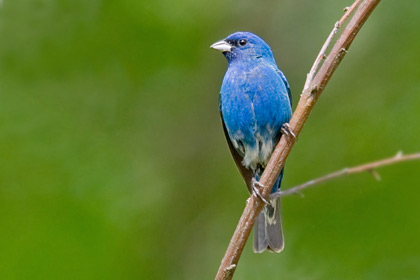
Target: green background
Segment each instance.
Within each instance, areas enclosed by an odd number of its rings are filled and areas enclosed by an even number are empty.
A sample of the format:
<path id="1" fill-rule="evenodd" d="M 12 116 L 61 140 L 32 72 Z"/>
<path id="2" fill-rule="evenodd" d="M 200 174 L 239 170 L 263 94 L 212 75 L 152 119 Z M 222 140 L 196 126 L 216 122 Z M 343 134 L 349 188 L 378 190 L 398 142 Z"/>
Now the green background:
<path id="1" fill-rule="evenodd" d="M 213 1 L 61 0 L 2 0 L 0 11 L 0 279 L 213 279 L 247 198 L 247 192 L 226 145 L 218 114 L 218 93 L 227 64 L 221 54 L 209 49 L 209 45 L 235 31 L 251 31 L 261 36 L 270 44 L 280 67 L 288 77 L 296 106 L 306 75 L 324 40 L 351 0 Z M 420 279 L 420 162 L 410 162 L 379 169 L 382 179 L 379 183 L 368 173 L 337 179 L 307 191 L 304 197 L 290 196 L 283 199 L 283 215 L 286 243 L 285 251 L 280 254 L 254 254 L 247 244 L 234 279 Z M 317 104 L 287 163 L 283 187 L 287 188 L 342 168 L 394 155 L 400 150 L 410 153 L 419 151 L 420 93 L 420 2 L 416 0 L 382 1 L 363 28 Z"/>

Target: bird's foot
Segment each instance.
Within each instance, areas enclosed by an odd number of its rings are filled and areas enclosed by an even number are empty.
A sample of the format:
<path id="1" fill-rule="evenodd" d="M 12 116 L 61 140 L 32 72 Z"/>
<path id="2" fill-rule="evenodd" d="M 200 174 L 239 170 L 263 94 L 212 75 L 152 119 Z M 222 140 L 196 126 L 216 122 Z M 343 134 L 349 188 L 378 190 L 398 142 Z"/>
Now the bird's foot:
<path id="1" fill-rule="evenodd" d="M 297 137 L 296 136 L 291 129 L 289 123 L 284 123 L 281 128 L 281 133 L 289 137 L 291 137 L 296 141 L 297 141 Z"/>
<path id="2" fill-rule="evenodd" d="M 252 178 L 252 194 L 257 197 L 261 199 L 265 204 L 269 204 L 269 203 L 261 194 L 259 190 L 259 188 L 265 187 L 264 185 L 259 182 L 254 178 Z"/>

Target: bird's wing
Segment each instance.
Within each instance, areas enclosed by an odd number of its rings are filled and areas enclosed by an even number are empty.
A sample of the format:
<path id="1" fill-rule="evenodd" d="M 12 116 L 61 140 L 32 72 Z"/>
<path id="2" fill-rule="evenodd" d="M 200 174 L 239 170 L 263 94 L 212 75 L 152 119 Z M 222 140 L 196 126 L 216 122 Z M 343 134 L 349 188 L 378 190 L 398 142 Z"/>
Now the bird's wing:
<path id="1" fill-rule="evenodd" d="M 288 82 L 284 74 L 279 70 L 277 72 L 280 76 L 286 87 L 289 98 L 290 104 L 291 107 L 292 105 L 292 101 L 291 90 Z"/>
<path id="2" fill-rule="evenodd" d="M 250 193 L 252 193 L 252 180 L 253 174 L 251 170 L 244 167 L 242 164 L 243 157 L 237 152 L 230 139 L 226 126 L 224 122 L 222 111 L 220 109 L 220 113 L 224 132 L 230 150 L 236 164 L 245 182 Z"/>

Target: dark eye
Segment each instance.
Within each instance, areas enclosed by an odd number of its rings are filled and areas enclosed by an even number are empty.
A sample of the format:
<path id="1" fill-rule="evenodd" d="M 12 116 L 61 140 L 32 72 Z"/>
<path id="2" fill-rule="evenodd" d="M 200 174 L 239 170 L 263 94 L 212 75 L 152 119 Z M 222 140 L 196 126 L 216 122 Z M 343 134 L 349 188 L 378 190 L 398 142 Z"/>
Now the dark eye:
<path id="1" fill-rule="evenodd" d="M 240 40 L 239 41 L 239 45 L 242 46 L 246 45 L 247 41 L 248 40 L 242 39 Z"/>

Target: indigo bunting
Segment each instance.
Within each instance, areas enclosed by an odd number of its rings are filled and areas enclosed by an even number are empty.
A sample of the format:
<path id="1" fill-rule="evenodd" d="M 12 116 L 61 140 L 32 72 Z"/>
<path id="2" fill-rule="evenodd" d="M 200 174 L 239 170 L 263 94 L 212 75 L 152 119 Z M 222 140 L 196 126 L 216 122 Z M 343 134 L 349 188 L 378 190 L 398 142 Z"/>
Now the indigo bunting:
<path id="1" fill-rule="evenodd" d="M 224 77 L 220 93 L 220 103 L 219 107 L 224 130 L 230 150 L 237 166 L 247 185 L 249 192 L 261 198 L 266 204 L 257 219 L 254 228 L 254 252 L 261 253 L 267 249 L 276 252 L 282 252 L 284 245 L 280 213 L 279 198 L 265 200 L 258 191 L 261 186 L 258 182 L 271 155 L 282 134 L 295 135 L 287 128 L 292 113 L 290 88 L 285 76 L 278 68 L 270 48 L 260 37 L 248 32 L 237 32 L 224 39 L 213 44 L 211 48 L 221 51 L 228 61 L 228 68 Z M 283 175 L 282 170 L 273 187 L 271 193 L 278 192 Z"/>

